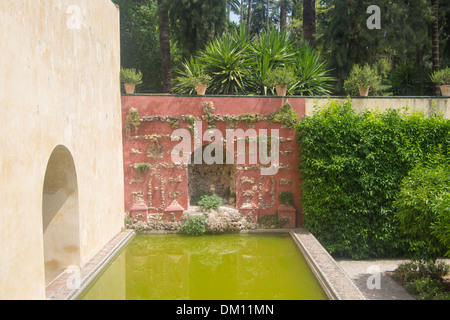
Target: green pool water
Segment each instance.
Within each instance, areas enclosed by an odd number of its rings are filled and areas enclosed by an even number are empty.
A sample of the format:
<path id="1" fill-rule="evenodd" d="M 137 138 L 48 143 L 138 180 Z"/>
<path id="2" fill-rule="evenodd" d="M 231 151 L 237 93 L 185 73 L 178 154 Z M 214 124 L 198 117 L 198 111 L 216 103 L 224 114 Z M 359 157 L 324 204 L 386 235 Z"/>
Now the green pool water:
<path id="1" fill-rule="evenodd" d="M 310 300 L 328 299 L 290 235 L 283 234 L 231 234 L 192 236 L 175 234 L 167 235 L 136 235 L 78 298 L 84 300 L 265 300 Z"/>

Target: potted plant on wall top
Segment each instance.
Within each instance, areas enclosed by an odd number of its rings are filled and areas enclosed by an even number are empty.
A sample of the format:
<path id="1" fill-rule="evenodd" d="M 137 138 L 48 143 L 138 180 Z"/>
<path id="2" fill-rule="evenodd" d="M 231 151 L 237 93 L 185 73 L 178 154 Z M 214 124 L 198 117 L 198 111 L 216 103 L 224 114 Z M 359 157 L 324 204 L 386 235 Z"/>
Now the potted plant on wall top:
<path id="1" fill-rule="evenodd" d="M 286 68 L 278 68 L 269 71 L 266 78 L 264 82 L 267 86 L 272 88 L 276 88 L 278 96 L 285 96 L 288 88 L 295 84 L 296 80 L 295 75 L 290 69 Z"/>
<path id="2" fill-rule="evenodd" d="M 432 82 L 440 86 L 442 96 L 450 96 L 450 67 L 446 68 L 432 74 L 431 78 Z"/>
<path id="3" fill-rule="evenodd" d="M 377 70 L 372 68 L 367 64 L 363 67 L 356 64 L 353 67 L 350 73 L 349 77 L 344 83 L 344 89 L 351 94 L 353 94 L 359 91 L 360 96 L 368 96 L 369 90 L 371 89 L 376 90 L 381 84 L 381 78 L 378 74 Z"/>
<path id="4" fill-rule="evenodd" d="M 142 77 L 143 77 L 142 73 L 138 70 L 134 69 L 135 68 L 127 69 L 121 68 L 120 76 L 121 80 L 124 84 L 125 90 L 127 94 L 134 94 L 136 85 L 142 84 Z"/>
<path id="5" fill-rule="evenodd" d="M 197 95 L 205 95 L 207 86 L 208 86 L 211 81 L 211 77 L 207 74 L 204 73 L 203 70 L 199 70 L 199 72 L 195 75 L 189 75 L 187 81 L 191 87 L 195 87 L 197 92 Z"/>

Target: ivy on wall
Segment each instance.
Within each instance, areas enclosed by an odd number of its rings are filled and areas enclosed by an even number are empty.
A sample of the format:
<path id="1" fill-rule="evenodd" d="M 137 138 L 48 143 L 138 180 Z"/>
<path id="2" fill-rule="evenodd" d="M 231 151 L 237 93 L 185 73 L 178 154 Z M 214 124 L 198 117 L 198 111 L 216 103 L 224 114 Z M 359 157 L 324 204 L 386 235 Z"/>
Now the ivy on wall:
<path id="1" fill-rule="evenodd" d="M 279 123 L 288 128 L 294 128 L 295 124 L 299 121 L 299 116 L 288 101 L 282 105 L 278 111 L 267 114 L 249 113 L 244 113 L 237 115 L 224 115 L 222 116 L 214 114 L 215 109 L 211 101 L 203 104 L 203 109 L 204 113 L 202 117 L 196 117 L 192 115 L 184 115 L 180 118 L 169 116 L 159 116 L 143 117 L 141 121 L 147 121 L 151 122 L 155 121 L 164 122 L 168 122 L 172 125 L 181 121 L 188 124 L 188 129 L 193 129 L 193 126 L 196 121 L 206 121 L 213 128 L 217 122 L 221 121 L 227 123 L 229 127 L 234 127 L 239 123 L 244 123 L 250 126 L 254 125 L 257 122 L 266 121 L 269 123 Z"/>

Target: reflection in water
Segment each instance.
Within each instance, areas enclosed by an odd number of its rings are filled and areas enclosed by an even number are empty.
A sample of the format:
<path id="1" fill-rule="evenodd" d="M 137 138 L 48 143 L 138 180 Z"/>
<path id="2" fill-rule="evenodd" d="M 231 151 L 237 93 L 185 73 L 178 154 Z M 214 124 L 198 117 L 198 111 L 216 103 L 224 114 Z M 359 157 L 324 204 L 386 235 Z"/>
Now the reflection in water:
<path id="1" fill-rule="evenodd" d="M 325 299 L 327 298 L 289 234 L 223 234 L 219 235 L 190 236 L 182 235 L 137 235 L 106 269 L 102 274 L 81 297 L 81 299 L 134 300 L 171 300 L 182 299 L 203 300 L 264 299 L 268 300 L 285 299 Z"/>

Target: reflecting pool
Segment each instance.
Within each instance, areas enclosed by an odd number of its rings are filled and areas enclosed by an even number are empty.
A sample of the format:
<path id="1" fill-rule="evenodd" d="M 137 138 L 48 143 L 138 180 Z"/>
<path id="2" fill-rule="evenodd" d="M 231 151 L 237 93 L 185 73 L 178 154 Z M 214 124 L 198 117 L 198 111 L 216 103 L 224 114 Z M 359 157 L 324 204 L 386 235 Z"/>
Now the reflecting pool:
<path id="1" fill-rule="evenodd" d="M 191 236 L 177 234 L 151 235 L 136 235 L 78 298 L 86 300 L 213 300 L 291 300 L 328 299 L 291 236 L 285 233 L 271 233 L 269 234 L 230 234 Z"/>

